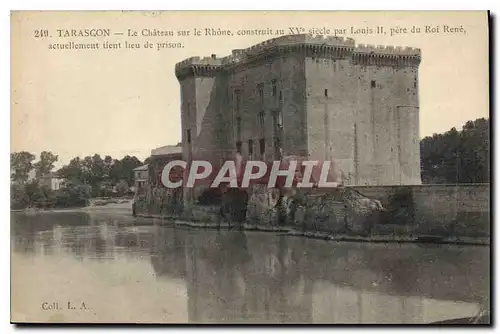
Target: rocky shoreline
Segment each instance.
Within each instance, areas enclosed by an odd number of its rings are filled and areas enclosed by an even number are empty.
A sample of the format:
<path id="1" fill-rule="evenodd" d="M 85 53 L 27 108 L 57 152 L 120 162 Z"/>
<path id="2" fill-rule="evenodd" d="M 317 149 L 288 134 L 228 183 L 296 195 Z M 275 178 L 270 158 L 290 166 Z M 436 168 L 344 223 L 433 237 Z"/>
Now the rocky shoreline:
<path id="1" fill-rule="evenodd" d="M 450 237 L 420 236 L 373 235 L 367 236 L 343 234 L 332 234 L 325 232 L 318 231 L 314 232 L 310 231 L 301 231 L 294 227 L 284 226 L 266 226 L 244 223 L 238 226 L 224 222 L 187 221 L 172 217 L 152 214 L 136 214 L 137 217 L 154 219 L 154 223 L 171 227 L 183 227 L 203 229 L 238 230 L 276 233 L 283 235 L 302 237 L 340 242 L 367 242 L 390 243 L 423 243 L 444 244 L 489 246 L 490 242 L 489 238 L 473 237 Z"/>
<path id="2" fill-rule="evenodd" d="M 444 243 L 490 245 L 490 215 L 486 200 L 489 190 L 489 185 L 457 185 L 357 187 L 339 187 L 332 189 L 270 189 L 263 185 L 255 185 L 248 189 L 232 189 L 220 195 L 220 200 L 209 202 L 202 201 L 203 198 L 217 198 L 217 196 L 201 196 L 196 201 L 182 201 L 182 189 L 173 191 L 159 186 L 147 189 L 143 195 L 137 197 L 134 203 L 133 214 L 137 216 L 173 220 L 179 222 L 172 225 L 207 228 L 222 228 L 226 226 L 237 229 L 278 232 L 293 235 L 318 238 L 337 241 L 380 242 Z"/>

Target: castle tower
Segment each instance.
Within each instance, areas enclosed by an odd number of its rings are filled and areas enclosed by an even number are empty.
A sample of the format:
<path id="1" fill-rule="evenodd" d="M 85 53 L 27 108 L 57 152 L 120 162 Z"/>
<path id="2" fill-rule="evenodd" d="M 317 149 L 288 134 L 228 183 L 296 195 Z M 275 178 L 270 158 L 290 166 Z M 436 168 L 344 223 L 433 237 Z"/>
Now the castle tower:
<path id="1" fill-rule="evenodd" d="M 359 45 L 353 51 L 353 76 L 356 80 L 357 92 L 353 102 L 356 106 L 355 118 L 357 153 L 355 160 L 356 170 L 356 185 L 381 185 L 420 184 L 420 155 L 419 138 L 418 69 L 420 62 L 420 49 L 385 46 Z"/>
<path id="2" fill-rule="evenodd" d="M 333 160 L 343 171 L 345 183 L 349 185 L 393 185 L 421 183 L 420 171 L 418 76 L 420 49 L 385 46 L 357 45 L 353 39 L 347 38 L 301 35 L 292 35 L 271 39 L 245 49 L 234 50 L 228 57 L 191 58 L 176 64 L 176 75 L 181 86 L 182 101 L 183 152 L 185 160 L 202 159 L 220 163 L 240 152 L 245 158 L 271 160 L 279 158 L 279 154 L 307 156 L 311 160 Z"/>
<path id="3" fill-rule="evenodd" d="M 181 113 L 183 158 L 189 165 L 194 160 L 211 161 L 215 168 L 221 160 L 221 142 L 224 136 L 221 130 L 224 126 L 221 114 L 221 101 L 224 97 L 225 85 L 221 83 L 222 78 L 218 75 L 221 71 L 221 60 L 213 56 L 201 59 L 197 56 L 176 64 L 175 73 L 180 85 L 181 97 Z M 185 204 L 191 202 L 200 195 L 199 191 L 185 188 L 184 195 Z"/>
<path id="4" fill-rule="evenodd" d="M 353 135 L 354 127 L 355 103 L 356 83 L 353 78 L 352 55 L 355 44 L 354 40 L 349 38 L 329 37 L 323 38 L 319 37 L 306 40 L 304 59 L 306 90 L 305 99 L 307 118 L 309 160 L 326 160 L 335 162 L 347 177 L 352 177 L 354 170 L 354 144 L 355 140 Z M 348 184 L 353 183 L 344 181 Z"/>

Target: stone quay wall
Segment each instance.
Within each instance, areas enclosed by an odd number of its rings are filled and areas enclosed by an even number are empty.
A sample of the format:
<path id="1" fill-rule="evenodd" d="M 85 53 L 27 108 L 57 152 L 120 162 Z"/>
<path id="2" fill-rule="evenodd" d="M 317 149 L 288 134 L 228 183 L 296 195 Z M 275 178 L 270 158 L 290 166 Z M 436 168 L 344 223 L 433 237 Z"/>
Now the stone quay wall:
<path id="1" fill-rule="evenodd" d="M 269 189 L 265 186 L 254 186 L 248 190 L 235 190 L 222 196 L 220 203 L 212 203 L 208 205 L 195 204 L 189 207 L 177 208 L 175 212 L 171 211 L 171 206 L 164 210 L 156 206 L 166 202 L 157 200 L 136 208 L 136 215 L 145 216 L 182 219 L 187 226 L 191 222 L 197 226 L 216 227 L 234 227 L 259 230 L 284 231 L 289 233 L 335 240 L 378 241 L 413 241 L 471 243 L 489 244 L 490 236 L 490 184 L 461 184 L 457 185 L 369 186 L 358 186 L 329 189 L 293 189 L 285 192 L 278 189 Z"/>

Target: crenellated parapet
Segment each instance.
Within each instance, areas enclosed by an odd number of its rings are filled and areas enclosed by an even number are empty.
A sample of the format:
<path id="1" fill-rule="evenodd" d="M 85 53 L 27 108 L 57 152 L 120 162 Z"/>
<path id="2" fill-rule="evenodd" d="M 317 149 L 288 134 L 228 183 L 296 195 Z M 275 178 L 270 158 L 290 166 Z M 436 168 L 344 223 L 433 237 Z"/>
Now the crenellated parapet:
<path id="1" fill-rule="evenodd" d="M 388 55 L 411 56 L 421 56 L 421 50 L 417 48 L 409 47 L 394 46 L 376 45 L 378 46 L 372 45 L 368 45 L 360 44 L 355 46 L 355 52 L 364 53 L 372 53 Z"/>
<path id="2" fill-rule="evenodd" d="M 417 48 L 409 47 L 390 46 L 378 45 L 379 46 L 361 44 L 356 46 L 353 52 L 352 59 L 354 64 L 368 66 L 372 65 L 379 66 L 410 67 L 414 67 L 419 65 L 421 60 L 421 50 Z"/>
<path id="3" fill-rule="evenodd" d="M 369 45 L 356 45 L 354 39 L 341 37 L 331 36 L 299 34 L 283 36 L 267 40 L 247 48 L 233 50 L 231 55 L 219 58 L 214 55 L 210 57 L 192 57 L 180 62 L 175 65 L 176 76 L 180 79 L 186 75 L 198 75 L 202 76 L 211 75 L 223 70 L 232 68 L 265 58 L 293 53 L 299 53 L 309 57 L 323 57 L 337 59 L 351 58 L 355 64 L 366 65 L 395 66 L 419 66 L 421 53 L 420 49 L 408 47 L 381 46 Z"/>
<path id="4" fill-rule="evenodd" d="M 336 58 L 344 58 L 350 54 L 355 45 L 354 39 L 350 38 L 327 36 L 320 35 L 316 36 L 304 34 L 298 35 L 288 35 L 268 40 L 245 49 L 233 50 L 232 54 L 223 58 L 223 64 L 227 67 L 232 67 L 247 63 L 262 58 L 267 58 L 278 55 L 283 55 L 291 53 L 298 53 L 305 54 L 309 56 L 324 56 Z"/>
<path id="5" fill-rule="evenodd" d="M 219 72 L 222 68 L 222 59 L 213 55 L 210 57 L 192 57 L 185 60 L 176 64 L 175 69 L 176 76 L 180 80 L 185 77 L 190 75 L 199 76 L 213 76 Z"/>

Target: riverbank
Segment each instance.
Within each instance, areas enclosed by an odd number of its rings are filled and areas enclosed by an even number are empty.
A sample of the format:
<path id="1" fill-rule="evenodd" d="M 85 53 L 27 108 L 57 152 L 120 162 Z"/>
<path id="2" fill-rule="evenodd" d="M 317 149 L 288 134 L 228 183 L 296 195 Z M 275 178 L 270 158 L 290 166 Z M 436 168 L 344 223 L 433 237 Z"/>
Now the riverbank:
<path id="1" fill-rule="evenodd" d="M 282 226 L 275 224 L 259 224 L 246 221 L 236 225 L 230 224 L 218 217 L 216 208 L 193 207 L 189 217 L 177 214 L 167 215 L 136 213 L 136 217 L 144 218 L 153 220 L 152 224 L 157 224 L 174 227 L 204 229 L 220 229 L 224 230 L 235 229 L 284 234 L 291 236 L 342 242 L 366 242 L 389 243 L 422 243 L 468 245 L 490 245 L 490 238 L 485 236 L 448 236 L 437 233 L 424 233 L 408 230 L 407 228 L 396 225 L 389 226 L 377 225 L 371 232 L 365 233 L 338 228 L 324 231 L 324 225 L 319 222 L 309 222 L 305 225 L 299 224 L 286 224 Z M 83 212 L 88 213 L 105 213 L 109 212 L 132 217 L 132 200 L 120 203 L 111 203 L 103 205 L 72 208 L 50 209 L 28 211 L 24 210 L 11 210 L 11 212 L 19 212 L 28 214 L 45 213 Z M 140 224 L 145 224 L 143 219 Z"/>
<path id="2" fill-rule="evenodd" d="M 220 226 L 219 222 L 228 222 L 247 230 L 270 231 L 331 240 L 363 242 L 412 242 L 490 245 L 490 233 L 489 184 L 468 184 L 464 185 L 374 186 L 341 187 L 327 190 L 321 189 L 286 191 L 282 192 L 259 185 L 255 185 L 248 190 L 235 190 L 224 193 L 218 203 L 183 202 L 182 192 L 153 186 L 147 189 L 134 203 L 134 214 L 141 217 L 164 218 L 183 221 L 185 226 L 209 228 Z"/>
<path id="3" fill-rule="evenodd" d="M 490 242 L 489 238 L 475 237 L 441 237 L 430 235 L 421 235 L 417 236 L 405 235 L 378 235 L 376 234 L 364 236 L 345 233 L 334 234 L 318 231 L 314 232 L 308 231 L 301 231 L 297 228 L 286 226 L 266 226 L 244 223 L 237 227 L 226 222 L 206 222 L 186 221 L 171 217 L 167 217 L 159 215 L 143 214 L 136 214 L 137 217 L 159 220 L 161 222 L 153 222 L 172 227 L 184 227 L 200 229 L 240 229 L 246 231 L 254 231 L 275 233 L 293 236 L 340 242 L 367 242 L 390 243 L 423 243 L 444 244 L 489 246 Z"/>
<path id="4" fill-rule="evenodd" d="M 39 212 L 56 212 L 79 211 L 96 211 L 119 210 L 126 210 L 132 212 L 132 207 L 133 199 L 116 199 L 108 201 L 100 199 L 92 199 L 88 201 L 86 206 L 63 207 L 45 208 L 39 208 L 13 209 L 9 210 L 12 212 L 31 214 L 35 214 Z"/>

